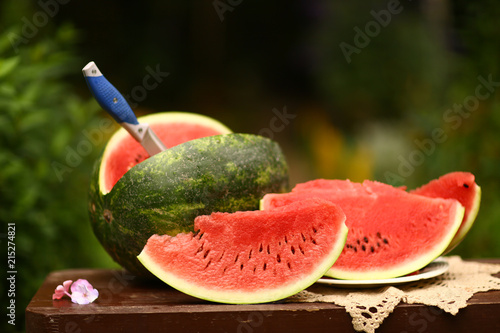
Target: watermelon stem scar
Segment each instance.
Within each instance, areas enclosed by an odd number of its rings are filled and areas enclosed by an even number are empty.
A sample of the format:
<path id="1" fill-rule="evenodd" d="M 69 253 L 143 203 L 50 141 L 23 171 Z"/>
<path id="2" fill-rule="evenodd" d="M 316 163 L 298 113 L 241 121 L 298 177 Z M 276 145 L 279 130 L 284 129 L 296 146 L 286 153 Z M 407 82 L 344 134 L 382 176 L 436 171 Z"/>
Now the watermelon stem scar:
<path id="1" fill-rule="evenodd" d="M 107 223 L 111 223 L 113 218 L 112 216 L 112 212 L 110 210 L 106 209 L 105 209 L 103 213 L 103 216 L 105 220 Z"/>

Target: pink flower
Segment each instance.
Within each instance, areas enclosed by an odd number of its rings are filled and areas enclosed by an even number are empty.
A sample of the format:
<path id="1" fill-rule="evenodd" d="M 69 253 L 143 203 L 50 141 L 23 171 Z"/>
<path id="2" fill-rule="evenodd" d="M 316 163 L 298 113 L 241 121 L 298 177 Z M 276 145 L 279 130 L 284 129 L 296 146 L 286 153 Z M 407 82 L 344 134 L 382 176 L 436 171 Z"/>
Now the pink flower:
<path id="1" fill-rule="evenodd" d="M 75 281 L 71 287 L 72 294 L 71 295 L 72 302 L 80 304 L 88 304 L 93 302 L 97 298 L 99 294 L 97 289 L 94 289 L 92 285 L 88 281 L 84 279 L 79 279 Z"/>
<path id="2" fill-rule="evenodd" d="M 64 295 L 72 296 L 69 294 L 69 290 L 71 283 L 72 285 L 72 280 L 67 280 L 63 282 L 63 285 L 58 285 L 56 288 L 54 293 L 52 297 L 53 300 L 57 299 L 61 299 Z"/>
<path id="3" fill-rule="evenodd" d="M 53 300 L 60 299 L 66 295 L 70 297 L 73 303 L 84 304 L 88 304 L 93 302 L 97 298 L 99 294 L 97 289 L 94 289 L 92 285 L 88 281 L 84 279 L 79 279 L 73 283 L 71 280 L 64 281 L 62 285 L 57 286 L 52 297 Z M 69 292 L 71 285 L 71 295 Z"/>

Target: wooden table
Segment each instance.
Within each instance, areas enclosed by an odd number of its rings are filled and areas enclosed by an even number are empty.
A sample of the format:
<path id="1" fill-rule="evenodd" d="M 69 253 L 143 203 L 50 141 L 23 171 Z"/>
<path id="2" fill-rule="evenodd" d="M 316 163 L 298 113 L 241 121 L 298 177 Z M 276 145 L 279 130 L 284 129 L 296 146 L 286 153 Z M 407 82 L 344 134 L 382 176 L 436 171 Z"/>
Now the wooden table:
<path id="1" fill-rule="evenodd" d="M 277 302 L 268 304 L 246 305 L 232 305 L 212 303 L 194 298 L 177 291 L 160 282 L 140 280 L 122 270 L 99 270 L 78 269 L 53 272 L 46 279 L 26 309 L 26 331 L 39 333 L 46 332 L 66 332 L 70 333 L 87 332 L 167 332 L 171 333 L 212 332 L 308 332 L 355 332 L 351 323 L 351 318 L 342 307 L 326 303 L 295 303 Z M 468 302 L 469 306 L 454 316 L 434 307 L 401 303 L 376 331 L 377 333 L 392 332 L 500 332 L 500 290 L 476 294 Z M 85 277 L 101 294 L 94 304 L 80 305 L 72 303 L 69 298 L 53 301 L 51 297 L 56 286 L 69 279 L 74 280 Z M 500 263 L 500 259 L 487 261 Z"/>

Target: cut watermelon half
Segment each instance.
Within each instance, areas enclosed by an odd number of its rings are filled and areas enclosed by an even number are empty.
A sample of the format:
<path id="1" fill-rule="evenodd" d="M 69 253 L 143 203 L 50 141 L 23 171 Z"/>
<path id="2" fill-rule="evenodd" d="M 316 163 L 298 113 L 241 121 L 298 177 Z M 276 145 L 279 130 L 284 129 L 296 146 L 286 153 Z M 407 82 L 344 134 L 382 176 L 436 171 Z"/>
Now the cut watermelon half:
<path id="1" fill-rule="evenodd" d="M 338 259 L 326 275 L 334 278 L 359 280 L 392 278 L 408 274 L 422 268 L 444 252 L 456 233 L 463 218 L 464 208 L 457 200 L 432 198 L 411 194 L 383 183 L 366 181 L 361 184 L 348 181 L 332 180 L 317 180 L 301 185 L 297 185 L 291 193 L 265 195 L 261 202 L 261 209 L 266 210 L 284 206 L 309 198 L 320 198 L 339 205 L 346 215 L 346 224 L 349 229 L 346 245 Z"/>
<path id="2" fill-rule="evenodd" d="M 460 227 L 453 239 L 445 251 L 445 254 L 449 252 L 460 243 L 471 228 L 477 216 L 479 210 L 481 198 L 481 188 L 476 184 L 474 174 L 467 172 L 451 172 L 440 177 L 440 178 L 433 180 L 417 189 L 410 191 L 410 193 L 436 198 L 457 199 L 465 208 L 464 217 Z"/>
<path id="3" fill-rule="evenodd" d="M 162 112 L 138 118 L 140 123 L 148 123 L 150 126 L 167 148 L 170 148 L 185 142 L 200 138 L 214 135 L 231 133 L 231 130 L 218 121 L 212 118 L 198 114 L 183 112 Z M 109 193 L 118 180 L 130 169 L 137 164 L 149 158 L 149 155 L 143 147 L 124 129 L 120 128 L 110 139 L 103 154 L 100 167 L 99 182 L 99 187 L 102 194 Z"/>
<path id="4" fill-rule="evenodd" d="M 187 294 L 203 299 L 217 302 L 237 304 L 262 303 L 279 300 L 294 294 L 306 288 L 318 280 L 333 264 L 338 257 L 344 246 L 347 234 L 345 223 L 345 215 L 339 207 L 326 201 L 310 199 L 271 211 L 242 211 L 234 213 L 216 213 L 200 216 L 195 219 L 196 233 L 182 234 L 173 237 L 166 235 L 152 235 L 138 258 L 149 271 L 171 286 Z"/>

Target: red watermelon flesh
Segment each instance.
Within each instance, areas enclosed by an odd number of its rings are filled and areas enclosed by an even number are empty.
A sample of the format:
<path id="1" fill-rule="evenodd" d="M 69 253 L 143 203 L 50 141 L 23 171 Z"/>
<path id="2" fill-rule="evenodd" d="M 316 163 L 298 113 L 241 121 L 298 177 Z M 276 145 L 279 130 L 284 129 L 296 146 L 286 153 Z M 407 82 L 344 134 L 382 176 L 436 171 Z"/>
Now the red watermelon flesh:
<path id="1" fill-rule="evenodd" d="M 221 134 L 226 134 L 231 132 L 229 129 L 219 122 L 211 118 L 201 115 L 191 113 L 179 112 L 163 112 L 139 118 L 141 123 L 148 123 L 167 148 L 173 147 L 182 143 L 204 137 Z M 105 152 L 103 158 L 106 162 L 101 167 L 100 179 L 101 189 L 102 193 L 108 193 L 116 183 L 129 169 L 150 157 L 141 144 L 137 141 L 123 129 L 119 129 L 122 133 L 115 134 L 108 144 Z"/>
<path id="2" fill-rule="evenodd" d="M 383 279 L 406 275 L 420 269 L 442 254 L 452 240 L 462 221 L 464 209 L 458 201 L 449 199 L 432 198 L 411 194 L 380 182 L 366 181 L 361 184 L 337 180 L 330 182 L 324 180 L 319 183 L 318 189 L 314 189 L 314 184 L 304 184 L 296 187 L 292 192 L 283 194 L 266 194 L 262 200 L 261 208 L 265 210 L 283 206 L 309 198 L 320 198 L 339 205 L 346 215 L 346 224 L 349 230 L 346 245 L 337 261 L 325 275 L 343 279 Z"/>
<path id="3" fill-rule="evenodd" d="M 344 246 L 347 233 L 344 214 L 339 207 L 326 201 L 311 199 L 271 211 L 248 211 L 232 213 L 214 213 L 210 215 L 200 216 L 195 219 L 195 228 L 198 233 L 180 234 L 174 237 L 153 235 L 148 241 L 138 258 L 151 272 L 168 284 L 181 291 L 196 297 L 218 302 L 231 303 L 259 303 L 277 300 L 290 296 L 306 288 L 315 282 L 329 269 L 338 257 Z"/>
<path id="4" fill-rule="evenodd" d="M 365 187 L 362 183 L 353 182 L 349 180 L 331 179 L 315 179 L 307 182 L 296 184 L 292 191 L 293 192 L 297 192 L 313 190 L 330 190 L 335 191 L 358 190 L 363 191 L 367 190 L 369 191 L 375 189 L 383 191 L 386 190 L 393 191 L 393 189 L 406 190 L 406 186 L 394 187 L 390 187 L 386 184 L 378 182 L 370 182 L 369 188 Z"/>
<path id="5" fill-rule="evenodd" d="M 297 184 L 292 190 L 292 192 L 297 192 L 315 190 L 331 190 L 340 191 L 363 190 L 362 184 L 360 183 L 353 182 L 349 180 L 329 179 L 317 179 Z"/>
<path id="6" fill-rule="evenodd" d="M 414 190 L 410 191 L 410 193 L 436 198 L 457 199 L 465 208 L 464 218 L 461 225 L 457 233 L 448 247 L 445 252 L 446 253 L 450 251 L 461 242 L 472 226 L 477 216 L 479 210 L 481 195 L 481 188 L 476 184 L 474 174 L 467 172 L 451 172 L 440 177 Z"/>

